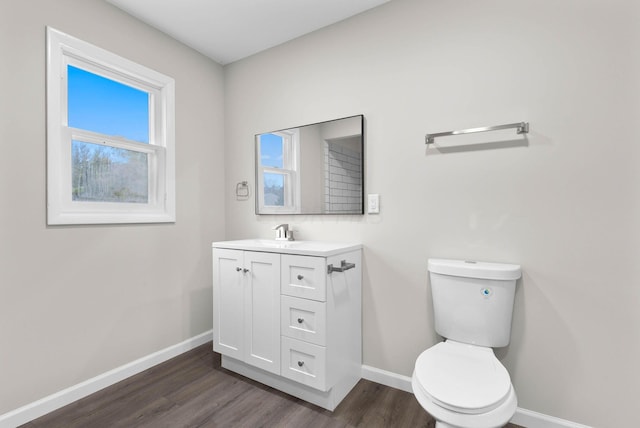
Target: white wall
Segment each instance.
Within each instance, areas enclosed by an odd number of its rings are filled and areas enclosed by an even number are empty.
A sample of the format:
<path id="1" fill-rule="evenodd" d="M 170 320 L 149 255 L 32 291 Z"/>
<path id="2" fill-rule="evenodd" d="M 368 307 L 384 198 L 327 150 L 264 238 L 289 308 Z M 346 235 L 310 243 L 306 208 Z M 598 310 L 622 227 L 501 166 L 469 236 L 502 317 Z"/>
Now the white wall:
<path id="1" fill-rule="evenodd" d="M 99 0 L 1 0 L 0 5 L 0 148 L 0 383 L 0 415 L 8 411 L 211 329 L 212 322 L 210 242 L 224 238 L 223 141 L 223 67 Z M 46 227 L 45 29 L 48 25 L 175 78 L 176 84 L 176 142 L 177 218 L 176 224 L 60 227 Z"/>
<path id="2" fill-rule="evenodd" d="M 511 346 L 496 352 L 510 372 L 518 394 L 520 407 L 597 427 L 632 426 L 637 421 L 636 400 L 640 393 L 640 303 L 639 192 L 640 174 L 636 125 L 639 115 L 640 15 L 636 1 L 574 0 L 562 1 L 456 0 L 394 0 L 384 6 L 225 67 L 225 152 L 227 189 L 227 238 L 271 237 L 273 224 L 289 221 L 297 230 L 297 238 L 363 242 L 364 249 L 364 364 L 410 376 L 416 356 L 437 340 L 433 327 L 426 268 L 429 256 L 521 263 L 525 276 L 518 284 Z M 381 194 L 381 215 L 349 216 L 255 216 L 252 201 L 236 202 L 231 183 L 253 179 L 253 135 L 259 131 L 315 122 L 363 113 L 366 119 L 366 192 Z M 503 143 L 445 152 L 424 148 L 424 133 L 515 122 L 528 120 L 532 127 L 525 143 Z"/>

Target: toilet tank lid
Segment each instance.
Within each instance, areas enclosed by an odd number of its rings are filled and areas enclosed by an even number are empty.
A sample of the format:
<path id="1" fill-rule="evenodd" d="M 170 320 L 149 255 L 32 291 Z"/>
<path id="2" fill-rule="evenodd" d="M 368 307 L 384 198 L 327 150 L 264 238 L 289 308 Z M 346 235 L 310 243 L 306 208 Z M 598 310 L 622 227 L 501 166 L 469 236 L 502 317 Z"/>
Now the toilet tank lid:
<path id="1" fill-rule="evenodd" d="M 521 265 L 498 263 L 485 262 L 443 259 L 428 259 L 428 268 L 429 272 L 453 276 L 465 277 L 482 279 L 503 280 L 515 280 L 521 277 Z"/>

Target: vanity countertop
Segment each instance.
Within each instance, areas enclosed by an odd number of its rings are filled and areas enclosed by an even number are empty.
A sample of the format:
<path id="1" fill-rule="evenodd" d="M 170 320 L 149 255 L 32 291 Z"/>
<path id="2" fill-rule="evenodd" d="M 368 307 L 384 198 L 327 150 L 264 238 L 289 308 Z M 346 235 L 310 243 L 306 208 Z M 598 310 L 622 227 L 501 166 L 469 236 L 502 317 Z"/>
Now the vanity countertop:
<path id="1" fill-rule="evenodd" d="M 327 257 L 346 252 L 361 249 L 363 245 L 352 243 L 342 243 L 319 241 L 281 241 L 265 239 L 245 239 L 243 240 L 221 241 L 212 243 L 212 248 L 238 249 L 241 250 L 280 253 L 299 255 Z"/>

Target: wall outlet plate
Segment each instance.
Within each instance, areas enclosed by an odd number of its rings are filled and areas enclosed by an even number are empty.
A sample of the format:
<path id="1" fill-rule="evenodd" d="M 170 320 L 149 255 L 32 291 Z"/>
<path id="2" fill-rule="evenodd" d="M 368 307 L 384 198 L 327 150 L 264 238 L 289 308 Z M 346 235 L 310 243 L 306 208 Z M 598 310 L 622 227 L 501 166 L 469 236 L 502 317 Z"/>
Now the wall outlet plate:
<path id="1" fill-rule="evenodd" d="M 369 214 L 377 214 L 380 212 L 379 195 L 380 194 L 368 194 L 367 203 L 368 210 L 367 208 L 368 215 Z"/>

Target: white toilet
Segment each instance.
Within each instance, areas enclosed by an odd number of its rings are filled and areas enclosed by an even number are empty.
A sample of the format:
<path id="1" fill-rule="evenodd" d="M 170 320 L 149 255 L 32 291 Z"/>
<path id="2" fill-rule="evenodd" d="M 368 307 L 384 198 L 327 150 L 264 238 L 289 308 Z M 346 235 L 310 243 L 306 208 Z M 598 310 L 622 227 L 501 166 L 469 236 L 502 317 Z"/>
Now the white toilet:
<path id="1" fill-rule="evenodd" d="M 517 398 L 506 369 L 494 355 L 492 347 L 503 347 L 509 344 L 516 282 L 521 275 L 520 265 L 436 259 L 429 259 L 428 266 L 430 276 L 434 310 L 435 329 L 445 340 L 426 350 L 417 358 L 412 379 L 412 388 L 415 396 L 424 409 L 436 419 L 436 428 L 485 428 L 504 427 L 514 414 L 517 406 Z"/>

